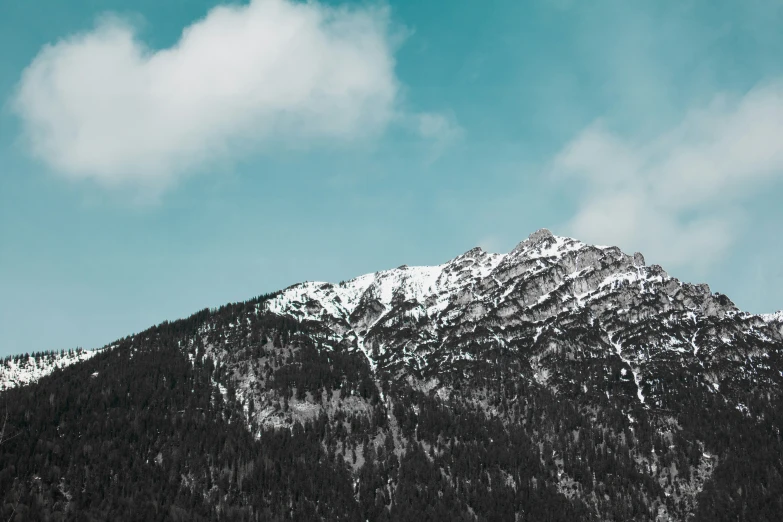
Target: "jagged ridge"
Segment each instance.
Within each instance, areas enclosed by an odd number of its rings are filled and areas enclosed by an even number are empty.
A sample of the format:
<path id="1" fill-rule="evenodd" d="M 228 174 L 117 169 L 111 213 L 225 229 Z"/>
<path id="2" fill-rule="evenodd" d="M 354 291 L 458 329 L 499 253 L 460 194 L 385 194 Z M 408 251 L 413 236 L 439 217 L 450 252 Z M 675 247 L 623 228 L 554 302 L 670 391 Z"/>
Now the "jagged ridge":
<path id="1" fill-rule="evenodd" d="M 471 342 L 496 342 L 506 344 L 523 341 L 533 344 L 558 324 L 581 319 L 592 325 L 600 321 L 607 346 L 617 353 L 634 377 L 639 401 L 644 402 L 643 379 L 648 364 L 666 351 L 697 356 L 732 348 L 740 336 L 746 345 L 748 336 L 762 343 L 781 341 L 781 329 L 775 326 L 783 315 L 759 316 L 743 313 L 724 294 L 712 293 L 707 285 L 686 284 L 670 276 L 658 265 L 647 266 L 641 254 L 627 255 L 615 247 L 591 246 L 571 238 L 555 236 L 544 228 L 532 234 L 507 254 L 494 254 L 475 248 L 442 265 L 427 267 L 401 267 L 362 276 L 339 284 L 309 282 L 291 286 L 265 305 L 268 311 L 324 325 L 329 342 L 346 343 L 363 351 L 373 367 L 426 369 L 430 366 L 470 358 L 469 352 L 447 344 L 469 333 Z M 640 329 L 654 322 L 665 329 L 639 339 Z M 418 342 L 412 347 L 409 334 L 400 335 L 400 325 L 413 325 Z M 482 329 L 481 339 L 474 334 Z"/>

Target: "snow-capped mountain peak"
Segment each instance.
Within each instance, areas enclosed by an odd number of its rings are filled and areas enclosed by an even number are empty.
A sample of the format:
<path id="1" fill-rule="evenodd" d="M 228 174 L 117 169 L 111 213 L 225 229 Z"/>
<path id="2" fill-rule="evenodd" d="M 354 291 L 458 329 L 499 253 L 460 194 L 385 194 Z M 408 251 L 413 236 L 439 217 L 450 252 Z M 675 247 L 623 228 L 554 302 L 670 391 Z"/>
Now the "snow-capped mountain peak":
<path id="1" fill-rule="evenodd" d="M 572 238 L 553 235 L 548 229 L 540 229 L 532 234 L 526 239 L 518 244 L 510 253 L 511 257 L 525 257 L 531 259 L 546 257 L 559 257 L 571 251 L 580 249 L 586 245 L 582 242 Z"/>
<path id="2" fill-rule="evenodd" d="M 696 340 L 707 325 L 725 319 L 735 320 L 724 334 L 712 333 L 716 342 L 700 353 L 731 345 L 739 332 L 760 339 L 780 339 L 780 329 L 767 326 L 771 319 L 741 313 L 725 295 L 712 293 L 707 285 L 691 285 L 671 277 L 658 265 L 647 266 L 641 253 L 625 254 L 618 247 L 594 246 L 542 229 L 530 235 L 507 254 L 495 254 L 476 247 L 439 266 L 405 266 L 364 275 L 339 284 L 309 282 L 290 287 L 264 305 L 268 311 L 321 325 L 329 342 L 346 343 L 364 352 L 373 367 L 425 366 L 469 357 L 465 349 L 454 345 L 464 344 L 465 334 L 470 331 L 471 342 L 526 343 L 534 345 L 555 325 L 600 324 L 599 334 L 607 349 L 617 353 L 632 372 L 640 389 L 638 396 L 643 403 L 641 388 L 644 367 L 659 353 L 699 353 Z M 660 331 L 661 325 L 670 330 L 665 336 L 658 332 L 641 341 L 639 329 L 650 328 Z"/>
<path id="3" fill-rule="evenodd" d="M 348 320 L 362 304 L 372 303 L 387 309 L 395 303 L 414 303 L 424 307 L 430 315 L 442 312 L 451 303 L 482 302 L 491 308 L 502 308 L 504 304 L 518 304 L 541 320 L 539 305 L 555 296 L 562 306 L 551 310 L 556 315 L 563 309 L 586 306 L 587 302 L 604 296 L 629 285 L 642 294 L 658 287 L 671 299 L 681 294 L 683 308 L 704 314 L 734 312 L 737 308 L 724 296 L 712 295 L 706 285 L 686 285 L 671 277 L 658 265 L 646 266 L 642 254 L 626 255 L 615 247 L 594 247 L 572 238 L 556 236 L 544 228 L 532 234 L 507 254 L 488 253 L 479 248 L 474 248 L 439 266 L 405 266 L 364 275 L 338 285 L 324 282 L 307 282 L 290 287 L 267 305 L 269 311 L 298 317 L 303 320 L 319 320 L 326 314 L 337 320 Z"/>
<path id="4" fill-rule="evenodd" d="M 762 316 L 741 313 L 725 295 L 712 293 L 707 285 L 689 285 L 669 276 L 659 265 L 647 266 L 641 253 L 626 255 L 618 247 L 594 246 L 540 229 L 506 253 L 498 255 L 475 247 L 443 264 L 432 266 L 404 266 L 363 275 L 337 284 L 311 281 L 291 286 L 270 299 L 256 304 L 258 313 L 263 311 L 311 323 L 321 332 L 327 346 L 342 344 L 365 353 L 372 368 L 397 368 L 404 365 L 437 367 L 441 362 L 470 358 L 466 345 L 475 341 L 536 347 L 550 333 L 577 327 L 597 329 L 596 334 L 605 349 L 618 354 L 641 384 L 644 367 L 661 352 L 704 354 L 734 345 L 739 337 L 778 342 L 783 339 L 783 312 Z M 70 357 L 61 361 L 7 366 L 3 371 L 3 387 L 28 383 L 71 361 Z M 711 342 L 700 342 L 707 331 Z"/>

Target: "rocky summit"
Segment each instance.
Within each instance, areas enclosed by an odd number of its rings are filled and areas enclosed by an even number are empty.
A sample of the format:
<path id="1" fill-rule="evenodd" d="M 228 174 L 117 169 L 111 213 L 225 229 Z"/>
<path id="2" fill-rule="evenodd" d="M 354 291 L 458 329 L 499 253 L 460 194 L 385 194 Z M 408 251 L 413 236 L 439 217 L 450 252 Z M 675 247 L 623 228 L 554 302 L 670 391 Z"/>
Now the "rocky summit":
<path id="1" fill-rule="evenodd" d="M 671 277 L 659 265 L 647 265 L 642 254 L 627 255 L 616 247 L 594 246 L 541 229 L 503 255 L 475 248 L 439 266 L 394 268 L 338 283 L 305 282 L 276 293 L 202 312 L 120 340 L 90 355 L 46 353 L 7 358 L 0 373 L 0 404 L 7 412 L 0 450 L 1 515 L 34 520 L 526 520 L 779 520 L 783 505 L 783 313 L 755 315 L 740 311 L 727 296 Z"/>

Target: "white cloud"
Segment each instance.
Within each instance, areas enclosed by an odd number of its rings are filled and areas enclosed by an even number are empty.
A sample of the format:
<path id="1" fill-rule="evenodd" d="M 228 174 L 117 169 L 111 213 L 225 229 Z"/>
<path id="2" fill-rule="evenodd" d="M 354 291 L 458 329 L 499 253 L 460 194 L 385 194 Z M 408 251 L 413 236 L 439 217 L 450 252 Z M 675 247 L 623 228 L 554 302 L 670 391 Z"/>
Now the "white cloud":
<path id="1" fill-rule="evenodd" d="M 764 187 L 770 180 L 783 177 L 783 83 L 776 83 L 755 88 L 741 97 L 718 96 L 707 108 L 689 112 L 678 125 L 654 139 L 644 142 L 610 132 L 600 121 L 584 130 L 558 154 L 554 162 L 554 172 L 561 180 L 576 178 L 584 183 L 578 210 L 568 224 L 569 232 L 581 239 L 599 243 L 611 243 L 644 251 L 657 261 L 667 265 L 706 265 L 726 250 L 740 230 L 743 215 L 741 203 Z"/>
<path id="2" fill-rule="evenodd" d="M 418 131 L 423 137 L 437 139 L 451 139 L 456 135 L 460 134 L 461 130 L 457 124 L 452 120 L 441 114 L 435 113 L 423 113 L 417 116 L 418 126 Z"/>
<path id="3" fill-rule="evenodd" d="M 285 0 L 252 0 L 248 5 L 215 7 L 201 20 L 186 28 L 176 45 L 162 50 L 149 50 L 137 38 L 132 27 L 117 19 L 105 19 L 93 30 L 44 47 L 23 73 L 12 106 L 22 120 L 24 136 L 33 154 L 60 173 L 74 179 L 90 179 L 108 185 L 128 182 L 163 188 L 185 172 L 211 162 L 252 149 L 305 145 L 324 140 L 346 142 L 377 136 L 397 115 L 400 89 L 394 70 L 394 40 L 386 9 L 371 7 L 333 8 L 313 2 L 302 3 Z M 425 126 L 427 131 L 439 132 L 438 125 Z"/>

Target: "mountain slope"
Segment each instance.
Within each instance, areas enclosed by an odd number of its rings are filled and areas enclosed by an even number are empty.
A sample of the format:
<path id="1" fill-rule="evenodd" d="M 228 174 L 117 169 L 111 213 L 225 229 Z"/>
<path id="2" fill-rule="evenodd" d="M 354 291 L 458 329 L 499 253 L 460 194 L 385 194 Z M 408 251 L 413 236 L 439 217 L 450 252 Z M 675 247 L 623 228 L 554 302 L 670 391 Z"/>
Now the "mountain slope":
<path id="1" fill-rule="evenodd" d="M 596 247 L 539 230 L 506 255 L 474 249 L 437 267 L 398 267 L 337 284 L 305 282 L 272 295 L 210 311 L 127 338 L 92 359 L 52 373 L 34 385 L 0 393 L 17 436 L 0 447 L 3 457 L 0 490 L 7 491 L 3 515 L 18 506 L 54 516 L 84 513 L 102 520 L 116 498 L 132 502 L 137 490 L 153 513 L 210 519 L 509 520 L 774 520 L 783 509 L 783 385 L 783 315 L 757 316 L 740 312 L 726 296 L 669 277 L 660 266 L 646 266 L 642 254 L 626 255 L 615 247 Z M 65 503 L 40 491 L 73 490 L 89 476 L 96 485 L 118 473 L 99 465 L 115 450 L 156 473 L 125 472 L 138 487 L 104 491 L 101 504 L 77 494 Z M 117 438 L 118 427 L 94 412 L 134 425 L 134 440 Z M 223 440 L 177 439 L 183 431 L 229 433 Z M 134 386 L 147 390 L 124 398 L 116 392 Z M 85 444 L 101 459 L 84 462 Z M 274 487 L 259 469 L 275 472 Z M 49 472 L 54 458 L 60 473 Z M 60 453 L 51 453 L 60 436 Z M 178 425 L 177 414 L 191 420 Z"/>

